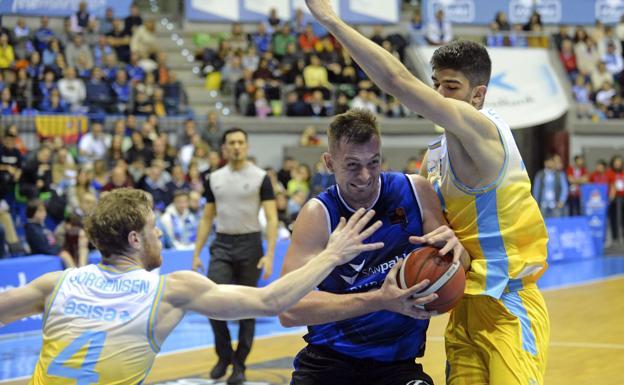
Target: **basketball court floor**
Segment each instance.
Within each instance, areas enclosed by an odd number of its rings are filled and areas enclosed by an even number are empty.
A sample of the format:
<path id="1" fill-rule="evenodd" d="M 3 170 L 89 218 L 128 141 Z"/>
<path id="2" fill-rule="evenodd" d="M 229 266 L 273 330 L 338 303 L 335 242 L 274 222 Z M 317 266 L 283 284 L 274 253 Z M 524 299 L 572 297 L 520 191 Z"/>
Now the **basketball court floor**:
<path id="1" fill-rule="evenodd" d="M 624 370 L 624 302 L 621 298 L 624 293 L 624 257 L 604 257 L 599 259 L 553 264 L 540 281 L 548 306 L 552 327 L 548 366 L 545 385 L 581 384 L 618 385 L 624 383 L 620 375 Z M 165 343 L 147 380 L 147 384 L 174 385 L 225 384 L 208 380 L 208 372 L 216 360 L 212 344 L 212 333 L 205 317 L 190 313 Z M 248 362 L 247 385 L 262 384 L 280 385 L 289 383 L 293 357 L 305 345 L 301 337 L 306 333 L 304 328 L 284 329 L 275 318 L 258 319 L 256 337 Z M 38 332 L 0 337 L 0 385 L 26 385 L 36 362 L 41 344 L 41 337 Z M 447 316 L 433 318 L 428 334 L 427 350 L 421 362 L 437 384 L 444 384 L 444 365 L 445 361 L 443 337 Z M 237 335 L 236 323 L 231 323 L 232 336 Z"/>

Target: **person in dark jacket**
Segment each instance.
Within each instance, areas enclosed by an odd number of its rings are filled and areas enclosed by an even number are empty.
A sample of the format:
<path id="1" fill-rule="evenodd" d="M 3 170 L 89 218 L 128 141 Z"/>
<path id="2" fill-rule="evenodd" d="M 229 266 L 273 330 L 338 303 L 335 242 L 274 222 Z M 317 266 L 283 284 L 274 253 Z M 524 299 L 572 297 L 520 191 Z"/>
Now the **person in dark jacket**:
<path id="1" fill-rule="evenodd" d="M 56 240 L 54 234 L 48 229 L 44 225 L 47 213 L 44 203 L 36 199 L 28 201 L 26 210 L 27 222 L 25 225 L 25 233 L 27 242 L 31 250 L 31 254 L 57 255 L 61 259 L 65 268 L 72 267 L 76 267 L 72 257 L 67 251 L 63 250 L 56 244 Z"/>

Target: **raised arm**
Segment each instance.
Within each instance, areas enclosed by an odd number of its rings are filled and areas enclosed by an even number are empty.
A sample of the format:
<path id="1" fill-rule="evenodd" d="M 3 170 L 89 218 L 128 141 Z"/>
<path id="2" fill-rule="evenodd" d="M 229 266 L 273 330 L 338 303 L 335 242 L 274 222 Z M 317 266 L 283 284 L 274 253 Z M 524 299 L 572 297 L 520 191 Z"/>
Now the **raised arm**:
<path id="1" fill-rule="evenodd" d="M 170 274 L 167 281 L 168 292 L 165 296 L 165 301 L 174 307 L 182 310 L 199 312 L 212 318 L 221 320 L 251 318 L 278 314 L 298 301 L 308 292 L 315 288 L 336 266 L 346 263 L 361 252 L 373 250 L 383 247 L 383 243 L 366 244 L 362 242 L 381 226 L 381 222 L 377 222 L 364 229 L 375 213 L 371 211 L 367 213 L 362 209 L 352 216 L 349 222 L 343 221 L 330 238 L 326 248 L 317 255 L 314 260 L 263 288 L 258 288 L 230 285 L 218 285 L 195 272 L 183 271 Z"/>
<path id="2" fill-rule="evenodd" d="M 26 285 L 0 293 L 0 327 L 4 325 L 31 315 L 38 314 L 43 312 L 48 298 L 63 273 L 59 271 L 46 274 L 38 278 Z"/>
<path id="3" fill-rule="evenodd" d="M 394 279 L 387 280 L 382 289 L 367 292 L 351 294 L 335 294 L 322 291 L 312 291 L 295 305 L 279 316 L 282 325 L 288 327 L 320 324 L 348 319 L 381 310 L 390 310 L 415 317 L 425 317 L 424 313 L 417 310 L 413 305 L 421 304 L 407 298 L 413 293 L 426 286 L 428 282 L 416 286 L 411 290 L 401 290 Z M 328 236 L 328 225 L 326 216 L 321 203 L 315 200 L 310 200 L 299 213 L 294 227 L 290 245 L 284 260 L 283 274 L 287 274 L 303 265 L 316 262 L 318 251 L 322 249 L 327 242 Z M 391 279 L 396 273 L 397 264 L 388 274 Z M 433 299 L 426 297 L 416 300 L 425 303 Z"/>
<path id="4" fill-rule="evenodd" d="M 349 52 L 352 57 L 368 75 L 374 83 L 387 93 L 395 96 L 407 107 L 442 127 L 447 131 L 469 144 L 473 143 L 482 150 L 488 143 L 482 144 L 484 140 L 499 140 L 498 133 L 494 124 L 475 109 L 471 104 L 458 100 L 444 97 L 414 76 L 409 71 L 402 63 L 386 50 L 368 39 L 340 19 L 333 10 L 329 0 L 305 0 L 315 18 L 336 37 Z"/>

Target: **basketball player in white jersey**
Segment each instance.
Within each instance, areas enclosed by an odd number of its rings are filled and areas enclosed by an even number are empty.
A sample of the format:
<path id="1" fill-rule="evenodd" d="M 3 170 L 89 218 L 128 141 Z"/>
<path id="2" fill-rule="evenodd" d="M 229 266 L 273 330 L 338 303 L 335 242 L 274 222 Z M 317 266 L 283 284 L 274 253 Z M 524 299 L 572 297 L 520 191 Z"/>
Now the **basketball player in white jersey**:
<path id="1" fill-rule="evenodd" d="M 102 198 L 93 213 L 86 221 L 86 233 L 103 255 L 102 264 L 46 274 L 25 286 L 0 293 L 0 326 L 27 316 L 43 312 L 43 347 L 30 384 L 37 385 L 75 384 L 80 385 L 108 384 L 131 385 L 143 383 L 163 342 L 187 311 L 199 312 L 211 318 L 224 320 L 276 315 L 295 303 L 320 283 L 335 267 L 346 263 L 361 252 L 383 248 L 382 242 L 363 244 L 364 240 L 379 228 L 381 222 L 366 226 L 375 213 L 361 209 L 347 222 L 343 219 L 332 235 L 326 248 L 310 263 L 263 288 L 216 284 L 194 271 L 180 271 L 161 276 L 148 272 L 161 265 L 161 231 L 156 227 L 151 196 L 142 190 L 118 189 Z"/>

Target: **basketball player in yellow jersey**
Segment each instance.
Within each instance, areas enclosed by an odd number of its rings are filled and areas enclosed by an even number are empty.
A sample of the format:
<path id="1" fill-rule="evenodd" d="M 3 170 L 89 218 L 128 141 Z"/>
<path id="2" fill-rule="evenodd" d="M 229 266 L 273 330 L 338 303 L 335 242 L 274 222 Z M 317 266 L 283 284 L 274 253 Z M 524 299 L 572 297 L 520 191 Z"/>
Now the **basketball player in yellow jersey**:
<path id="1" fill-rule="evenodd" d="M 438 192 L 449 224 L 471 256 L 465 298 L 452 313 L 446 333 L 446 346 L 448 366 L 447 382 L 451 385 L 470 384 L 543 385 L 550 326 L 545 303 L 535 283 L 546 268 L 546 254 L 547 232 L 536 202 L 531 196 L 529 179 L 509 127 L 492 111 L 482 110 L 491 72 L 491 62 L 486 49 L 477 43 L 460 41 L 438 48 L 432 58 L 434 90 L 410 74 L 404 65 L 384 49 L 364 37 L 344 22 L 334 13 L 329 0 L 305 0 L 318 21 L 334 35 L 375 83 L 387 93 L 395 96 L 407 107 L 443 128 L 445 132 L 441 139 L 431 146 L 424 163 L 424 174 Z M 436 234 L 425 235 L 424 240 L 431 240 Z"/>
<path id="2" fill-rule="evenodd" d="M 162 276 L 148 272 L 161 264 L 160 230 L 156 229 L 151 196 L 141 190 L 118 189 L 103 197 L 86 223 L 86 231 L 103 256 L 102 263 L 45 275 L 23 287 L 0 293 L 0 326 L 29 315 L 44 312 L 43 329 L 43 347 L 30 384 L 37 385 L 134 385 L 143 383 L 161 344 L 187 311 L 194 311 L 221 320 L 247 318 L 277 314 L 295 303 L 320 283 L 335 267 L 346 263 L 361 252 L 383 248 L 382 242 L 366 244 L 361 243 L 380 227 L 380 220 L 363 230 L 374 215 L 373 211 L 360 210 L 347 222 L 343 219 L 331 236 L 327 247 L 311 262 L 263 288 L 216 284 L 199 274 L 191 271 L 181 271 Z"/>

